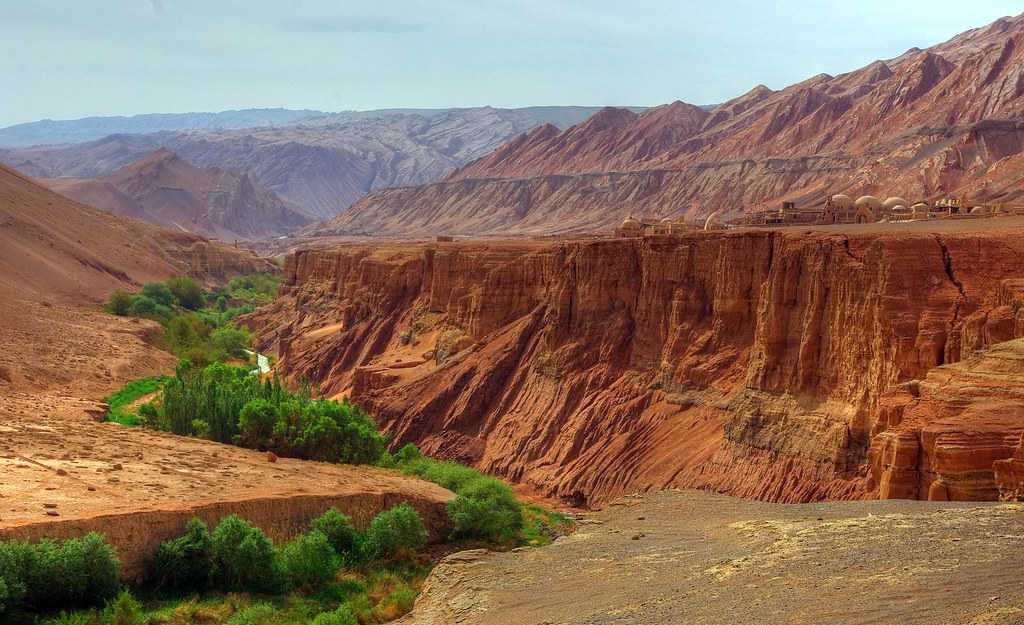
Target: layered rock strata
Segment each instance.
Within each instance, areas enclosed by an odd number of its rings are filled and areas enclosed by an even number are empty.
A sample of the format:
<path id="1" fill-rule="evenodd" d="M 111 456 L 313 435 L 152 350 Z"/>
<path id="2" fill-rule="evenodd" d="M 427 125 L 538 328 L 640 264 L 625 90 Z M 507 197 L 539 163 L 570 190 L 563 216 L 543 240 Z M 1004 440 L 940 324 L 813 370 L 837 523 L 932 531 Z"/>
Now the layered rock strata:
<path id="1" fill-rule="evenodd" d="M 694 486 L 777 502 L 873 496 L 994 498 L 1001 492 L 991 481 L 979 490 L 879 487 L 881 471 L 909 468 L 875 459 L 898 429 L 891 395 L 902 383 L 941 374 L 928 372 L 1019 334 L 1006 301 L 1024 270 L 1024 234 L 930 232 L 921 228 L 900 234 L 785 233 L 760 231 L 548 244 L 447 244 L 305 251 L 287 258 L 282 296 L 271 309 L 248 320 L 267 348 L 278 350 L 282 375 L 316 381 L 328 395 L 345 393 L 374 413 L 399 445 L 412 440 L 434 455 L 456 458 L 576 504 L 599 505 L 622 493 L 673 486 Z M 954 481 L 962 466 L 942 448 L 923 444 L 910 465 L 921 474 Z M 998 426 L 1011 452 L 990 454 L 981 439 L 965 444 L 991 477 L 994 462 L 1010 459 L 1017 430 L 1009 417 Z M 927 431 L 907 430 L 906 436 L 927 437 Z M 977 410 L 960 421 L 978 423 Z"/>

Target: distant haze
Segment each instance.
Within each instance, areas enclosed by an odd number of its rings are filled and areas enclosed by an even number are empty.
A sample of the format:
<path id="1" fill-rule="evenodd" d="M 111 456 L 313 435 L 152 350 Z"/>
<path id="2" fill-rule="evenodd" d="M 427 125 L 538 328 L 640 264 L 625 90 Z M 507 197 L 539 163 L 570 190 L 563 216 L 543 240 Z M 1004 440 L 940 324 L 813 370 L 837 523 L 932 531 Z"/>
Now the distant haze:
<path id="1" fill-rule="evenodd" d="M 1020 0 L 975 0 L 957 3 L 928 0 L 863 0 L 852 4 L 826 0 L 725 0 L 713 3 L 693 0 L 429 0 L 295 0 L 285 3 L 267 0 L 106 0 L 99 2 L 40 2 L 36 0 L 5 0 L 0 32 L 0 126 L 48 118 L 59 119 L 158 112 L 215 111 L 254 107 L 282 107 L 331 111 L 403 107 L 575 105 L 651 105 L 680 99 L 699 104 L 721 102 L 762 83 L 778 88 L 821 72 L 838 73 L 899 54 L 911 47 L 927 47 L 962 31 L 1021 11 Z"/>

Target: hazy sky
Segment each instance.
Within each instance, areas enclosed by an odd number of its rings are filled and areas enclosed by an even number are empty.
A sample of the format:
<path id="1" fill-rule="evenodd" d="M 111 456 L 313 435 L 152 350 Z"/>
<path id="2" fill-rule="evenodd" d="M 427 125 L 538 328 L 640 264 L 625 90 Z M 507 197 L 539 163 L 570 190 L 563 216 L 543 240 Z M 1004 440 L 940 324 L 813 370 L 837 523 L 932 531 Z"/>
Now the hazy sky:
<path id="1" fill-rule="evenodd" d="M 962 31 L 1023 10 L 1019 0 L 711 0 L 2 0 L 0 41 L 0 126 L 44 118 L 61 119 L 97 115 L 198 111 L 275 106 L 332 110 L 407 107 L 658 104 L 680 99 L 699 104 L 720 102 L 762 83 L 776 89 L 821 72 L 840 73 L 905 51 L 938 43 Z"/>

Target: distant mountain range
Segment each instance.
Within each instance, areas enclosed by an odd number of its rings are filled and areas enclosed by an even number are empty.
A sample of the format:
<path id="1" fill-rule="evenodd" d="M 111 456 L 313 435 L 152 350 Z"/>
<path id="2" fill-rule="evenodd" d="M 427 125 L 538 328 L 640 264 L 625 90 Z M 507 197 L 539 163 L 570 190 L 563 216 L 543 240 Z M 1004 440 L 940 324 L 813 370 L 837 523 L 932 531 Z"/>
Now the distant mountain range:
<path id="1" fill-rule="evenodd" d="M 160 149 L 105 176 L 88 179 L 64 178 L 39 180 L 47 186 L 73 199 L 118 215 L 139 219 L 170 228 L 226 240 L 267 238 L 287 233 L 310 222 L 312 218 L 282 201 L 276 194 L 251 180 L 247 174 L 220 168 L 198 168 L 184 161 L 167 149 Z"/>
<path id="2" fill-rule="evenodd" d="M 483 235 L 549 235 L 611 230 L 628 215 L 698 219 L 716 212 L 733 216 L 794 201 L 798 207 L 821 205 L 829 194 L 900 196 L 914 201 L 953 196 L 972 202 L 1024 202 L 1024 18 L 1024 14 L 972 30 L 927 50 L 912 49 L 897 58 L 873 63 L 840 76 L 819 75 L 778 91 L 762 86 L 711 109 L 678 102 L 640 112 L 609 107 L 568 130 L 541 125 L 434 184 L 374 191 L 315 232 L 319 235 L 417 237 L 438 234 Z"/>
<path id="3" fill-rule="evenodd" d="M 129 118 L 103 118 L 65 122 L 40 122 L 0 130 L 0 144 L 15 129 L 23 140 L 50 144 L 101 132 L 103 138 L 77 143 L 0 150 L 0 161 L 36 178 L 93 178 L 106 175 L 163 147 L 196 166 L 226 168 L 242 172 L 307 213 L 318 218 L 332 218 L 368 192 L 390 187 L 422 184 L 440 180 L 454 170 L 488 153 L 517 135 L 546 124 L 564 128 L 583 121 L 599 109 L 592 107 L 537 107 L 518 109 L 477 108 L 434 110 L 393 110 L 327 114 L 313 111 L 257 110 L 212 114 L 146 115 Z M 131 133 L 161 128 L 161 132 Z"/>

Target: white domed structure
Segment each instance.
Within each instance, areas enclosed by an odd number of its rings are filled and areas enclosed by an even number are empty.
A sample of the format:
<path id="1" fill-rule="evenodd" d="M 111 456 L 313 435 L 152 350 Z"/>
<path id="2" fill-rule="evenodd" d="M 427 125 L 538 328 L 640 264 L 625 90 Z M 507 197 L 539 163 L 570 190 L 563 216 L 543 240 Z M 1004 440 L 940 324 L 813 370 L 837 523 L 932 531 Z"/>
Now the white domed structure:
<path id="1" fill-rule="evenodd" d="M 622 228 L 627 229 L 632 229 L 634 228 L 639 229 L 641 226 L 640 222 L 631 215 L 626 217 L 621 226 Z"/>
<path id="2" fill-rule="evenodd" d="M 983 215 L 988 214 L 988 210 L 982 206 L 976 206 L 971 209 L 970 214 L 973 215 Z"/>
<path id="3" fill-rule="evenodd" d="M 901 206 L 905 207 L 909 205 L 909 204 L 905 199 L 898 197 L 893 196 L 886 199 L 882 204 L 883 208 L 889 210 L 893 210 L 896 206 Z"/>
<path id="4" fill-rule="evenodd" d="M 831 203 L 836 209 L 845 210 L 849 210 L 853 208 L 854 204 L 853 200 L 850 196 L 843 194 L 832 195 L 830 199 Z"/>
<path id="5" fill-rule="evenodd" d="M 855 208 L 860 209 L 865 208 L 875 212 L 882 208 L 882 202 L 877 197 L 866 195 L 857 199 L 854 204 Z"/>

